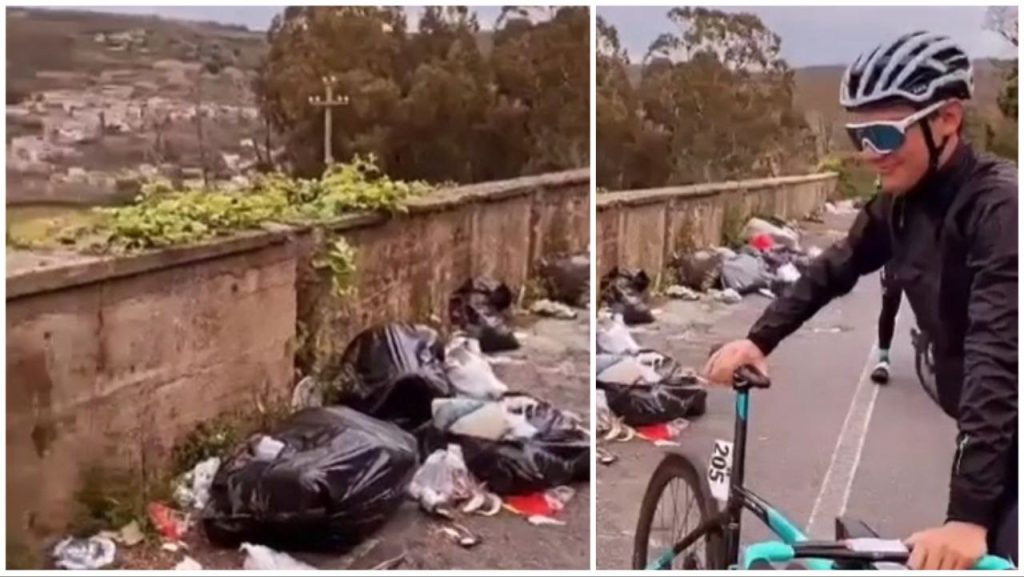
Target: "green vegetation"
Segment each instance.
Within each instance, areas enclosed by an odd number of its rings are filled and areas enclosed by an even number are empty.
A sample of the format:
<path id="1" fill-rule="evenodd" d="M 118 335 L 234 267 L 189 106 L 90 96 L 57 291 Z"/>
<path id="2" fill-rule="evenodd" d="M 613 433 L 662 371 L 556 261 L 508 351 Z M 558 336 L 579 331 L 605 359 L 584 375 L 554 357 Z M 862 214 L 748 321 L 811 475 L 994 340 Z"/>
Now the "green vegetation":
<path id="1" fill-rule="evenodd" d="M 817 170 L 823 172 L 834 172 L 838 174 L 837 192 L 840 199 L 847 199 L 866 198 L 875 194 L 875 185 L 876 175 L 870 168 L 851 154 L 843 155 L 836 154 L 828 156 L 819 163 Z"/>
<path id="2" fill-rule="evenodd" d="M 313 267 L 319 270 L 327 270 L 330 277 L 335 295 L 340 298 L 345 298 L 351 296 L 355 288 L 354 277 L 356 272 L 355 251 L 343 237 L 338 237 L 332 242 L 326 243 L 324 252 L 313 261 Z"/>
<path id="3" fill-rule="evenodd" d="M 279 173 L 259 176 L 250 187 L 231 186 L 176 189 L 166 179 L 147 183 L 133 203 L 122 207 L 93 209 L 92 218 L 60 227 L 49 226 L 40 234 L 8 235 L 8 244 L 21 247 L 42 247 L 64 244 L 92 252 L 125 252 L 192 243 L 239 231 L 256 229 L 268 222 L 322 223 L 346 214 L 370 211 L 401 212 L 409 199 L 428 193 L 432 188 L 423 183 L 395 181 L 381 174 L 372 158 L 357 158 L 351 163 L 331 166 L 320 179 L 291 178 Z"/>

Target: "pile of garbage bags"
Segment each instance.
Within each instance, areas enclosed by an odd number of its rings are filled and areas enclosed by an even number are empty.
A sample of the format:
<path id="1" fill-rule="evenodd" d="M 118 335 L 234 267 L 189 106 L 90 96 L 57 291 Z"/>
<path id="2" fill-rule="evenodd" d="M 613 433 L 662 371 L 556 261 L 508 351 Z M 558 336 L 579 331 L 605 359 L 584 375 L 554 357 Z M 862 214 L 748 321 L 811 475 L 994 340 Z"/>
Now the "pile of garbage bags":
<path id="1" fill-rule="evenodd" d="M 292 398 L 300 409 L 274 430 L 250 438 L 220 462 L 203 463 L 182 489 L 181 501 L 189 503 L 206 502 L 199 514 L 208 539 L 220 545 L 261 544 L 284 550 L 335 550 L 348 548 L 378 529 L 410 496 L 434 514 L 458 500 L 471 500 L 462 511 L 480 509 L 495 515 L 502 505 L 498 495 L 520 495 L 589 479 L 589 435 L 580 418 L 532 396 L 512 391 L 494 374 L 480 338 L 456 336 L 445 347 L 436 331 L 424 326 L 394 323 L 369 328 L 356 336 L 335 362 L 328 363 L 330 376 L 302 379 Z M 489 315 L 507 303 L 490 298 L 502 292 L 498 285 L 489 294 L 478 290 L 485 285 L 466 284 L 466 310 L 480 310 Z M 477 326 L 501 334 L 505 324 L 485 323 Z"/>
<path id="2" fill-rule="evenodd" d="M 597 354 L 595 358 L 597 373 L 597 388 L 602 391 L 608 408 L 628 426 L 641 426 L 669 422 L 682 418 L 693 418 L 704 414 L 706 410 L 706 391 L 696 378 L 672 359 L 654 350 L 641 348 L 633 338 L 621 317 L 617 315 L 611 319 L 602 321 L 597 329 Z"/>
<path id="3" fill-rule="evenodd" d="M 600 291 L 602 304 L 609 308 L 613 315 L 619 315 L 627 325 L 645 324 L 654 322 L 654 315 L 647 301 L 647 292 L 651 284 L 650 277 L 642 270 L 615 267 L 601 278 Z"/>
<path id="4" fill-rule="evenodd" d="M 741 296 L 757 292 L 770 297 L 781 296 L 797 281 L 820 251 L 816 249 L 804 250 L 800 244 L 799 233 L 783 223 L 754 218 L 745 225 L 743 236 L 746 244 L 737 251 L 723 247 L 702 250 L 694 253 L 677 257 L 675 264 L 676 276 L 683 287 L 700 292 L 716 290 L 732 291 Z"/>

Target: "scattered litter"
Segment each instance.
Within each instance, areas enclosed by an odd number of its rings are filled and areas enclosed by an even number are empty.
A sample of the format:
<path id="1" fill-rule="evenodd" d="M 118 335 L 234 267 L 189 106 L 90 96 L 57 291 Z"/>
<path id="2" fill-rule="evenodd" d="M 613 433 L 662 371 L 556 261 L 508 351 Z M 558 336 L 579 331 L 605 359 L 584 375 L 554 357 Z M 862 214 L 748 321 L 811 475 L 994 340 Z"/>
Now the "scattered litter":
<path id="1" fill-rule="evenodd" d="M 528 363 L 525 359 L 511 357 L 504 355 L 487 355 L 488 362 L 492 365 L 519 365 Z"/>
<path id="2" fill-rule="evenodd" d="M 643 324 L 654 322 L 654 317 L 646 301 L 646 292 L 650 285 L 650 279 L 644 271 L 640 270 L 614 268 L 601 279 L 601 301 L 611 309 L 613 314 L 621 314 L 626 325 Z"/>
<path id="3" fill-rule="evenodd" d="M 596 338 L 598 353 L 605 353 L 614 355 L 627 354 L 634 354 L 639 351 L 640 347 L 633 338 L 629 329 L 624 322 L 621 315 L 613 315 L 612 318 L 599 321 Z"/>
<path id="4" fill-rule="evenodd" d="M 457 338 L 447 350 L 445 356 L 445 371 L 452 385 L 459 394 L 478 399 L 499 399 L 509 388 L 495 375 L 487 359 L 483 356 L 478 340 L 469 338 Z"/>
<path id="5" fill-rule="evenodd" d="M 617 456 L 612 453 L 608 450 L 604 448 L 599 446 L 595 446 L 595 451 L 598 462 L 603 465 L 611 465 L 617 460 Z"/>
<path id="6" fill-rule="evenodd" d="M 518 349 L 520 345 L 514 334 L 506 314 L 513 302 L 513 292 L 504 284 L 485 277 L 467 281 L 450 296 L 449 303 L 449 319 L 452 324 L 467 332 L 472 337 L 478 339 L 484 352 L 494 352 Z"/>
<path id="7" fill-rule="evenodd" d="M 309 408 L 322 407 L 325 403 L 325 388 L 323 384 L 315 379 L 311 376 L 307 376 L 300 380 L 293 390 L 291 405 L 292 410 L 298 410 Z"/>
<path id="8" fill-rule="evenodd" d="M 573 306 L 579 306 L 587 308 L 590 290 L 590 262 L 589 255 L 583 254 L 558 259 L 552 262 L 542 261 L 540 268 L 541 275 L 545 282 L 548 294 L 553 300 Z"/>
<path id="9" fill-rule="evenodd" d="M 240 547 L 240 551 L 246 555 L 243 564 L 243 570 L 280 571 L 313 571 L 317 568 L 297 560 L 286 553 L 280 552 L 263 545 L 244 543 Z"/>
<path id="10" fill-rule="evenodd" d="M 403 552 L 392 558 L 383 560 L 369 570 L 371 571 L 380 571 L 396 569 L 398 567 L 405 561 L 406 554 Z"/>
<path id="11" fill-rule="evenodd" d="M 480 543 L 480 538 L 467 528 L 456 523 L 447 523 L 437 527 L 436 531 L 459 546 L 466 548 L 470 548 Z"/>
<path id="12" fill-rule="evenodd" d="M 338 392 L 336 402 L 378 419 L 396 424 L 406 430 L 412 430 L 430 419 L 430 401 L 435 398 L 449 396 L 452 392 L 443 361 L 444 351 L 436 331 L 426 326 L 392 323 L 367 329 L 354 338 L 343 353 L 336 378 L 331 381 L 331 386 Z"/>
<path id="13" fill-rule="evenodd" d="M 712 292 L 714 298 L 720 302 L 727 304 L 736 304 L 742 301 L 742 297 L 735 289 L 724 289 L 726 290 Z"/>
<path id="14" fill-rule="evenodd" d="M 757 291 L 757 293 L 767 298 L 772 299 L 776 299 L 776 294 L 771 290 L 767 288 L 762 288 Z"/>
<path id="15" fill-rule="evenodd" d="M 66 538 L 56 545 L 53 551 L 53 556 L 57 567 L 61 569 L 76 570 L 91 570 L 100 569 L 113 563 L 116 555 L 116 546 L 114 542 L 108 539 L 95 536 L 87 539 Z"/>
<path id="16" fill-rule="evenodd" d="M 165 542 L 161 545 L 161 549 L 168 552 L 176 553 L 182 550 L 187 550 L 187 545 L 183 542 Z"/>
<path id="17" fill-rule="evenodd" d="M 780 267 L 776 272 L 776 274 L 781 281 L 788 283 L 794 283 L 800 279 L 801 274 L 795 265 L 791 263 L 786 263 Z"/>
<path id="18" fill-rule="evenodd" d="M 827 213 L 840 215 L 853 214 L 859 211 L 853 200 L 843 200 L 836 203 L 827 202 L 825 207 Z"/>
<path id="19" fill-rule="evenodd" d="M 741 235 L 744 240 L 748 241 L 761 235 L 766 235 L 774 242 L 792 249 L 799 249 L 799 234 L 789 226 L 780 226 L 759 218 L 752 218 L 746 224 Z"/>
<path id="20" fill-rule="evenodd" d="M 843 332 L 843 329 L 840 327 L 816 327 L 812 329 L 812 333 L 818 333 L 837 334 Z"/>
<path id="21" fill-rule="evenodd" d="M 680 285 L 672 285 L 665 289 L 665 293 L 667 297 L 691 301 L 696 301 L 700 299 L 700 294 L 688 287 Z"/>
<path id="22" fill-rule="evenodd" d="M 578 315 L 577 311 L 562 303 L 545 299 L 541 299 L 533 303 L 530 307 L 530 312 L 537 315 L 567 320 L 575 319 Z"/>
<path id="23" fill-rule="evenodd" d="M 175 501 L 183 510 L 202 510 L 209 501 L 209 492 L 214 478 L 221 465 L 221 460 L 217 457 L 212 457 L 197 464 L 192 470 L 185 473 L 177 482 L 174 492 Z"/>
<path id="24" fill-rule="evenodd" d="M 810 259 L 815 259 L 820 256 L 823 251 L 822 249 L 816 246 L 813 246 L 808 249 L 807 254 Z"/>
<path id="25" fill-rule="evenodd" d="M 449 444 L 446 450 L 437 450 L 430 454 L 414 475 L 408 489 L 409 495 L 420 503 L 421 507 L 428 513 L 436 513 L 440 507 L 448 508 L 460 501 L 470 498 L 474 485 L 464 461 L 459 445 Z"/>
<path id="26" fill-rule="evenodd" d="M 772 236 L 766 233 L 762 233 L 754 236 L 750 239 L 749 244 L 753 247 L 760 251 L 768 251 L 775 247 L 776 243 Z"/>
<path id="27" fill-rule="evenodd" d="M 636 427 L 636 435 L 640 438 L 647 440 L 653 443 L 657 446 L 678 446 L 677 438 L 688 426 L 690 422 L 680 418 L 668 422 Z"/>
<path id="28" fill-rule="evenodd" d="M 481 489 L 474 492 L 472 496 L 461 509 L 462 512 L 468 514 L 476 514 L 484 516 L 494 516 L 502 509 L 503 501 L 499 496 Z"/>
<path id="29" fill-rule="evenodd" d="M 163 538 L 169 541 L 180 541 L 187 531 L 187 520 L 183 514 L 161 503 L 154 502 L 147 505 L 147 512 L 151 524 Z"/>
<path id="30" fill-rule="evenodd" d="M 253 448 L 253 459 L 260 461 L 272 461 L 278 458 L 278 457 L 285 447 L 285 443 L 271 437 L 265 435 L 261 435 Z"/>
<path id="31" fill-rule="evenodd" d="M 505 498 L 504 506 L 507 510 L 524 517 L 532 524 L 549 524 L 564 525 L 564 522 L 553 518 L 564 509 L 575 494 L 575 490 L 567 486 L 560 486 L 544 491 L 540 491 L 528 494 L 509 496 Z"/>
<path id="32" fill-rule="evenodd" d="M 173 569 L 179 571 L 196 571 L 203 570 L 203 566 L 192 558 L 186 555 L 183 560 L 176 564 Z"/>
<path id="33" fill-rule="evenodd" d="M 128 547 L 132 547 L 145 540 L 145 536 L 137 521 L 133 520 L 121 528 L 118 535 L 118 540 Z"/>
<path id="34" fill-rule="evenodd" d="M 234 451 L 218 472 L 211 488 L 211 499 L 202 516 L 206 535 L 216 544 L 231 546 L 246 542 L 256 542 L 283 549 L 337 549 L 352 545 L 384 524 L 402 503 L 416 469 L 417 447 L 415 437 L 395 426 L 341 406 L 307 409 L 294 414 L 273 432 L 273 437 L 286 445 L 277 459 L 269 462 L 253 460 L 253 442 Z"/>

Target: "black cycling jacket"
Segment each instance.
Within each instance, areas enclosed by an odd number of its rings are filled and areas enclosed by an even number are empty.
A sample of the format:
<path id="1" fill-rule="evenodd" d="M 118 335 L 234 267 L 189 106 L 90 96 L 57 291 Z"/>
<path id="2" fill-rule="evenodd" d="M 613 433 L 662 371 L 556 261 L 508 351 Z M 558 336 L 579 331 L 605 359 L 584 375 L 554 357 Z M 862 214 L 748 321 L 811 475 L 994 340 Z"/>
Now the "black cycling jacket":
<path id="1" fill-rule="evenodd" d="M 766 355 L 832 299 L 850 292 L 861 275 L 867 275 L 886 265 L 905 293 L 920 327 L 933 336 L 938 396 L 944 411 L 959 421 L 947 519 L 993 527 L 1008 497 L 1017 495 L 1017 308 L 1018 254 L 1017 171 L 1014 165 L 983 155 L 976 155 L 967 144 L 960 144 L 947 164 L 905 196 L 876 195 L 859 213 L 846 238 L 820 254 L 786 296 L 773 302 L 747 335 Z"/>

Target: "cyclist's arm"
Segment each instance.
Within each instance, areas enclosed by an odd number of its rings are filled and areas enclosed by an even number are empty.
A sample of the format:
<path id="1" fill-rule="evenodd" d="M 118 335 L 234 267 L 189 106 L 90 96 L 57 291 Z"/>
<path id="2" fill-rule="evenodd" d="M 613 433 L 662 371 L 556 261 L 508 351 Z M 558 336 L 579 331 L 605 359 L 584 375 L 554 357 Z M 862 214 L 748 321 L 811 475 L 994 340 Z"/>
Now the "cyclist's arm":
<path id="1" fill-rule="evenodd" d="M 1018 222 L 1016 191 L 984 191 L 967 232 L 967 265 L 973 274 L 964 347 L 964 380 L 961 396 L 958 423 L 957 451 L 954 459 L 947 516 L 949 520 L 973 523 L 990 528 L 1006 486 L 1010 460 L 1018 457 L 1012 449 L 1017 427 L 1017 389 Z"/>
<path id="2" fill-rule="evenodd" d="M 852 290 L 860 276 L 876 271 L 890 259 L 890 239 L 885 198 L 877 194 L 860 211 L 846 238 L 832 246 L 815 259 L 785 297 L 778 298 L 768 307 L 749 332 L 748 337 L 767 355 L 786 337 L 795 331 L 806 321 L 831 300 Z"/>

